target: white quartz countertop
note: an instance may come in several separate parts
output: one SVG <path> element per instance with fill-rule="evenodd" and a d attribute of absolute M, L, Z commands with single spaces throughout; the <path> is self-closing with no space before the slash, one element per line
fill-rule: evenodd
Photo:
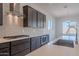
<path fill-rule="evenodd" d="M 26 39 L 33 37 L 41 36 L 43 35 L 31 35 L 28 37 L 23 37 L 12 39 L 7 39 L 9 38 L 4 39 L 3 37 L 1 38 L 0 39 L 0 43 L 12 42 L 13 41 Z M 48 34 L 43 34 L 46 35 Z"/>
<path fill-rule="evenodd" d="M 19 37 L 21 38 L 9 39 L 0 38 L 0 43 L 12 42 L 13 41 L 19 40 L 28 39 L 30 37 Z"/>

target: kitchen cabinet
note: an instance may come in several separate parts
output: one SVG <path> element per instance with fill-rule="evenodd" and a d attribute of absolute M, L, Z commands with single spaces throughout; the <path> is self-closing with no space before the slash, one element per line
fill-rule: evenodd
<path fill-rule="evenodd" d="M 11 12 L 15 11 L 14 10 L 14 3 L 10 3 L 9 6 Z"/>
<path fill-rule="evenodd" d="M 33 19 L 32 17 L 33 21 L 33 26 L 31 27 L 37 28 L 37 11 L 35 10 L 31 11 L 33 12 Z"/>
<path fill-rule="evenodd" d="M 31 51 L 33 51 L 41 46 L 40 41 L 40 37 L 32 37 L 31 40 Z"/>
<path fill-rule="evenodd" d="M 47 44 L 49 41 L 49 35 L 43 35 L 39 36 L 27 38 L 21 39 L 22 40 L 17 40 L 9 42 L 4 43 L 0 43 L 0 56 L 22 56 L 26 55 L 31 52 L 37 49 L 45 44 Z"/>
<path fill-rule="evenodd" d="M 43 28 L 46 27 L 46 15 L 43 15 Z"/>
<path fill-rule="evenodd" d="M 24 6 L 23 9 L 23 15 L 24 13 L 23 22 L 24 27 L 37 27 L 37 16 L 36 18 L 37 14 L 37 11 L 34 9 L 28 6 Z"/>
<path fill-rule="evenodd" d="M 4 24 L 3 23 L 3 5 L 4 4 L 0 3 L 0 25 Z"/>
<path fill-rule="evenodd" d="M 29 53 L 30 53 L 30 39 L 21 39 L 23 40 L 19 40 L 6 43 L 0 43 L 0 56 L 23 56 Z"/>
<path fill-rule="evenodd" d="M 46 23 L 45 19 L 46 21 L 46 16 L 40 12 L 31 7 L 27 5 L 23 7 L 23 15 L 24 13 L 23 22 L 23 26 L 26 27 L 41 28 L 44 28 L 45 23 L 44 25 L 45 21 Z"/>
<path fill-rule="evenodd" d="M 0 56 L 9 56 L 10 54 L 10 43 L 0 43 Z"/>
<path fill-rule="evenodd" d="M 42 46 L 48 43 L 49 41 L 49 35 L 44 35 L 40 37 L 41 45 Z"/>
<path fill-rule="evenodd" d="M 42 16 L 42 15 L 39 11 L 37 16 L 38 20 L 38 28 L 41 28 Z"/>
<path fill-rule="evenodd" d="M 18 55 L 16 56 L 24 55 L 28 54 L 30 51 L 30 39 L 22 39 L 24 40 L 19 40 L 12 42 L 11 43 L 11 55 L 13 56 Z M 24 51 L 25 51 L 25 52 L 24 53 Z"/>
<path fill-rule="evenodd" d="M 49 41 L 49 35 L 41 35 L 43 36 L 32 37 L 31 40 L 31 52 L 44 45 L 45 43 L 46 45 Z"/>
<path fill-rule="evenodd" d="M 38 28 L 44 28 L 45 23 L 44 25 L 44 23 L 45 19 L 43 14 L 39 12 L 38 13 L 38 17 L 37 15 L 38 21 Z"/>

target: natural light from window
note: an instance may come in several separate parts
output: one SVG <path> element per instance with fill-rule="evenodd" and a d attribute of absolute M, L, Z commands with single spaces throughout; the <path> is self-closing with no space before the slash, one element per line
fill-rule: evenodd
<path fill-rule="evenodd" d="M 52 29 L 52 20 L 50 20 L 52 19 L 48 20 L 48 30 Z"/>
<path fill-rule="evenodd" d="M 70 40 L 75 40 L 76 38 L 76 31 L 77 30 L 76 26 L 77 28 L 76 24 L 77 26 L 76 22 L 72 21 L 67 20 L 69 21 L 65 21 L 62 23 L 63 31 L 63 39 Z"/>

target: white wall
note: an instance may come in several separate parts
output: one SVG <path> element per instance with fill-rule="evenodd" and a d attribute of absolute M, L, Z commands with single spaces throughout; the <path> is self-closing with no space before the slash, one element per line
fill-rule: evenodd
<path fill-rule="evenodd" d="M 47 22 L 48 20 L 52 20 L 52 28 L 46 31 L 50 32 L 49 33 L 50 37 L 50 41 L 54 40 L 55 38 L 55 22 L 54 18 L 53 18 L 49 16 L 47 17 L 46 18 Z M 46 21 L 46 27 L 47 25 L 48 27 L 47 23 Z M 47 27 L 46 28 L 45 30 L 49 28 Z"/>
<path fill-rule="evenodd" d="M 62 22 L 66 21 L 67 20 L 71 20 L 77 22 L 77 26 L 78 30 L 77 35 L 78 33 L 78 40 L 79 38 L 79 17 L 71 17 L 69 18 L 56 18 L 55 23 L 56 23 L 55 28 L 55 34 L 56 32 L 55 37 L 57 38 L 63 35 L 62 32 L 63 31 L 62 28 Z"/>
<path fill-rule="evenodd" d="M 49 32 L 50 36 L 50 40 L 53 40 L 55 33 L 54 34 L 55 30 L 55 20 L 54 22 L 55 19 L 47 13 L 46 12 L 44 9 L 45 8 L 39 8 L 42 6 L 38 7 L 38 5 L 34 4 L 26 4 L 28 3 L 24 4 L 20 4 L 20 10 L 18 9 L 22 15 L 23 14 L 22 10 L 23 11 L 22 7 L 25 5 L 29 5 L 36 9 L 37 10 L 45 14 L 46 16 L 46 27 L 44 29 L 34 28 L 27 28 L 29 27 L 24 28 L 21 24 L 22 24 L 22 19 L 18 18 L 20 19 L 17 19 L 16 16 L 7 15 L 7 12 L 9 12 L 9 4 L 5 3 L 4 5 L 3 3 L 3 26 L 0 26 L 0 37 L 10 35 L 19 35 L 17 34 L 21 35 L 19 34 L 23 35 L 21 34 L 32 35 L 34 36 L 39 35 L 48 34 Z M 47 20 L 49 20 L 52 19 L 53 24 L 53 28 L 50 30 L 47 29 Z"/>

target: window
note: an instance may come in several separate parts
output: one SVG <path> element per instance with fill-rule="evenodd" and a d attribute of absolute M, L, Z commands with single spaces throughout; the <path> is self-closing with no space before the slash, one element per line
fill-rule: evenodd
<path fill-rule="evenodd" d="M 65 21 L 64 23 L 63 21 L 63 34 L 68 34 L 66 35 L 70 34 L 68 35 L 72 34 L 70 35 L 76 34 L 76 22 L 69 21 Z"/>
<path fill-rule="evenodd" d="M 48 20 L 48 30 L 51 29 L 52 29 L 52 20 Z"/>
<path fill-rule="evenodd" d="M 67 30 L 68 30 L 69 26 L 68 26 L 70 21 L 66 21 L 64 22 L 63 23 L 63 34 L 66 34 Z"/>
<path fill-rule="evenodd" d="M 76 30 L 77 30 L 76 26 L 76 22 L 70 21 L 66 21 L 62 23 L 63 27 L 62 25 L 63 29 L 63 39 L 68 40 L 75 40 L 76 38 L 76 33 L 77 35 Z"/>

